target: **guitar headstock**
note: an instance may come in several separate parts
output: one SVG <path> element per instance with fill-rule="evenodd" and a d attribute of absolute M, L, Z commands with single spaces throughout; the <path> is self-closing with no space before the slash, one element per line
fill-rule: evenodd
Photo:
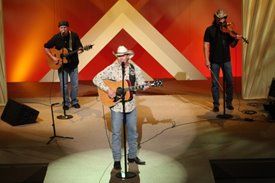
<path fill-rule="evenodd" d="M 150 86 L 157 87 L 163 86 L 163 80 L 156 80 L 152 82 L 151 81 Z"/>
<path fill-rule="evenodd" d="M 92 45 L 87 45 L 82 48 L 86 51 L 92 48 L 94 46 Z"/>

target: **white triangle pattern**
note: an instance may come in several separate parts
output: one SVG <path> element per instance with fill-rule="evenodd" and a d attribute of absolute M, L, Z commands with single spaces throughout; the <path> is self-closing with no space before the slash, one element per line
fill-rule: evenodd
<path fill-rule="evenodd" d="M 123 29 L 137 41 L 140 45 L 172 75 L 178 80 L 202 80 L 206 79 L 173 45 L 162 35 L 135 9 L 125 0 L 119 0 L 82 38 L 81 41 L 84 45 L 94 44 L 92 51 L 86 51 L 79 55 L 80 62 L 79 67 L 79 73 L 112 39 Z M 40 80 L 41 82 L 58 81 L 57 75 L 53 75 L 53 70 L 51 70 Z M 146 80 L 152 80 L 152 78 L 144 72 Z"/>

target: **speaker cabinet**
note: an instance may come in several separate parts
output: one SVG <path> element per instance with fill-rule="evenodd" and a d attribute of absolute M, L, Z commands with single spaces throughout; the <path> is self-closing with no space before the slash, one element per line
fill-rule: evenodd
<path fill-rule="evenodd" d="M 39 113 L 40 112 L 26 105 L 22 104 L 10 99 L 8 99 L 8 101 L 1 116 L 1 119 L 6 122 L 13 126 L 22 125 L 31 123 L 35 123 Z"/>
<path fill-rule="evenodd" d="M 234 159 L 214 160 L 210 160 L 211 166 L 215 180 L 215 183 L 274 183 L 275 181 L 275 176 L 274 172 L 275 166 L 275 159 L 271 159 L 265 158 L 267 159 Z"/>
<path fill-rule="evenodd" d="M 10 183 L 43 183 L 45 178 L 48 166 L 48 163 L 38 163 L 36 164 L 0 164 L 0 178 L 1 182 Z"/>
<path fill-rule="evenodd" d="M 271 102 L 268 104 L 263 104 L 265 111 L 268 111 L 270 116 L 272 120 L 275 120 L 275 102 Z"/>
<path fill-rule="evenodd" d="M 269 114 L 269 118 L 270 116 L 271 120 L 275 120 L 275 78 L 273 78 L 271 83 L 267 99 L 267 102 L 263 104 L 264 110 L 268 112 Z"/>
<path fill-rule="evenodd" d="M 275 101 L 275 78 L 273 78 L 271 83 L 268 95 L 268 99 L 273 100 L 271 101 Z"/>

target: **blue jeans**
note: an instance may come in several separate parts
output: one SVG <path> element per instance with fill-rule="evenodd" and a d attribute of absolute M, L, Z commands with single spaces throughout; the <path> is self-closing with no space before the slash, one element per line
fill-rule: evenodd
<path fill-rule="evenodd" d="M 233 88 L 232 69 L 231 62 L 225 62 L 227 63 L 219 64 L 211 63 L 212 77 L 212 89 L 213 105 L 217 107 L 219 106 L 219 83 L 216 81 L 218 80 L 219 82 L 219 77 L 220 69 L 222 70 L 225 83 L 225 100 L 226 106 L 232 106 L 233 94 Z M 221 86 L 223 86 L 223 83 L 221 83 Z"/>
<path fill-rule="evenodd" d="M 114 161 L 120 161 L 121 159 L 121 134 L 123 122 L 123 113 L 121 112 L 115 112 L 111 109 L 112 129 L 112 152 Z M 132 112 L 126 113 L 126 124 L 128 136 L 127 141 L 128 139 L 128 158 L 135 158 L 137 155 L 137 113 L 135 108 Z"/>
<path fill-rule="evenodd" d="M 67 71 L 69 70 L 64 69 L 64 87 L 65 95 L 64 95 L 63 90 L 63 88 L 62 69 L 59 69 L 58 72 L 58 76 L 59 76 L 61 92 L 63 96 L 65 96 L 65 100 L 63 105 L 70 106 L 71 103 L 73 105 L 78 103 L 78 98 L 77 100 L 78 92 L 78 68 L 76 68 L 72 70 Z M 68 76 L 70 77 L 71 87 L 70 98 L 71 96 L 71 100 L 70 102 L 68 87 Z"/>

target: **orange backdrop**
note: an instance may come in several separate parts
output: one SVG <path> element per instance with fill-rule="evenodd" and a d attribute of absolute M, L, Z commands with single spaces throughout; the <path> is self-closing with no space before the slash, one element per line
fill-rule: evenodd
<path fill-rule="evenodd" d="M 80 38 L 97 23 L 104 15 L 118 0 L 41 0 L 37 1 L 33 0 L 3 0 L 4 29 L 7 82 L 39 81 L 50 69 L 47 64 L 46 57 L 43 48 L 43 44 L 54 34 L 58 31 L 57 24 L 60 19 L 67 19 L 70 23 L 70 29 L 78 33 Z M 213 19 L 213 12 L 219 8 L 224 9 L 229 15 L 228 20 L 234 22 L 237 31 L 241 32 L 241 17 L 242 1 L 236 0 L 171 0 L 167 1 L 159 0 L 127 0 L 131 5 L 154 27 L 206 77 L 210 76 L 209 70 L 205 69 L 203 55 L 203 36 L 205 28 L 211 24 Z M 117 34 L 85 68 L 80 71 L 79 76 L 79 80 L 91 80 L 95 74 L 114 60 L 112 51 L 117 49 L 117 46 L 123 44 L 129 48 L 134 50 L 136 54 L 133 60 L 147 73 L 153 78 L 173 78 L 173 76 L 164 68 L 131 37 L 126 31 L 122 30 L 119 34 Z M 231 52 L 233 71 L 234 76 L 241 76 L 241 62 L 242 64 L 241 43 L 235 48 Z"/>

